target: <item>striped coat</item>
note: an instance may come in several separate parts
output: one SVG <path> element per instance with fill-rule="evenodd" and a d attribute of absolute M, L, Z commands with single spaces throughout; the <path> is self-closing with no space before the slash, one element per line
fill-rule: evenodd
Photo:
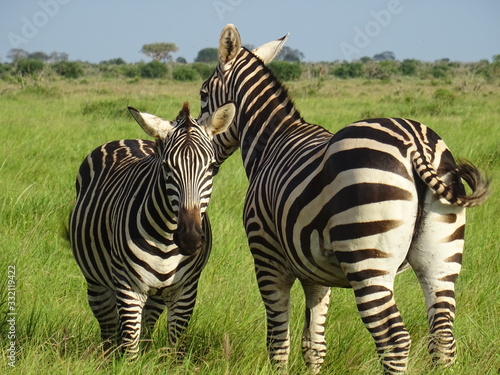
<path fill-rule="evenodd" d="M 290 289 L 296 278 L 301 282 L 307 300 L 302 345 L 303 356 L 313 372 L 319 371 L 326 352 L 324 329 L 331 287 L 348 287 L 353 289 L 360 316 L 374 340 L 386 373 L 405 372 L 410 344 L 410 339 L 394 299 L 394 280 L 397 273 L 410 265 L 414 270 L 425 294 L 430 332 L 429 351 L 437 362 L 448 364 L 454 361 L 455 345 L 452 329 L 455 312 L 454 282 L 460 271 L 463 246 L 466 207 L 480 204 L 487 196 L 488 186 L 475 167 L 467 163 L 456 163 L 444 142 L 428 127 L 412 120 L 391 118 L 364 120 L 349 125 L 334 135 L 321 127 L 303 120 L 283 87 L 265 65 L 278 53 L 286 38 L 269 43 L 252 51 L 242 48 L 239 34 L 233 25 L 228 25 L 222 32 L 219 43 L 219 66 L 201 88 L 202 115 L 228 100 L 234 101 L 237 107 L 236 121 L 228 130 L 213 138 L 217 161 L 221 163 L 239 147 L 249 182 L 244 211 L 244 223 L 255 264 L 257 280 L 267 315 L 267 344 L 271 360 L 282 366 L 287 364 L 290 343 L 289 334 Z M 466 196 L 462 180 L 471 187 L 472 193 Z"/>
<path fill-rule="evenodd" d="M 226 129 L 232 120 L 235 111 L 233 103 L 223 106 L 201 123 L 191 117 L 186 103 L 176 120 L 172 122 L 130 108 L 130 112 L 147 134 L 155 138 L 155 142 L 147 140 L 123 140 L 106 143 L 89 154 L 80 167 L 76 183 L 77 199 L 70 220 L 70 238 L 74 256 L 87 282 L 89 306 L 99 323 L 105 350 L 109 349 L 117 336 L 122 349 L 132 358 L 136 356 L 143 321 L 147 332 L 151 330 L 164 308 L 168 309 L 168 327 L 169 339 L 174 344 L 187 325 L 194 308 L 200 274 L 207 261 L 211 247 L 211 231 L 206 211 L 212 188 L 214 153 L 210 141 L 214 134 Z"/>

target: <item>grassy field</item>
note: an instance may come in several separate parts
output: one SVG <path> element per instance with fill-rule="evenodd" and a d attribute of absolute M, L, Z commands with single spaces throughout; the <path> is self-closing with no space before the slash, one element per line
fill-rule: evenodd
<path fill-rule="evenodd" d="M 180 362 L 168 347 L 164 319 L 157 325 L 152 346 L 135 362 L 129 363 L 118 356 L 104 359 L 100 351 L 98 326 L 87 305 L 84 279 L 76 265 L 64 234 L 66 222 L 75 198 L 74 179 L 81 161 L 92 149 L 105 142 L 125 138 L 141 138 L 145 136 L 125 109 L 127 105 L 170 119 L 174 118 L 185 100 L 191 101 L 193 114 L 199 109 L 198 92 L 201 82 L 186 83 L 158 80 L 100 80 L 94 79 L 77 81 L 52 80 L 24 81 L 23 85 L 0 81 L 0 280 L 0 373 L 49 375 L 56 374 L 267 374 L 272 372 L 265 349 L 265 313 L 256 285 L 252 262 L 241 222 L 242 205 L 247 184 L 238 154 L 224 164 L 215 180 L 210 212 L 214 235 L 213 253 L 202 276 L 196 310 L 184 339 L 188 355 Z M 433 369 L 426 348 L 426 321 L 423 297 L 413 273 L 409 271 L 397 277 L 396 297 L 413 341 L 409 367 L 409 374 L 496 374 L 500 366 L 499 350 L 500 330 L 500 224 L 498 192 L 500 177 L 500 87 L 472 79 L 457 78 L 446 81 L 412 80 L 387 82 L 356 80 L 313 80 L 290 83 L 289 90 L 304 118 L 334 131 L 353 121 L 370 117 L 388 116 L 409 117 L 427 124 L 442 136 L 456 156 L 471 160 L 492 179 L 492 196 L 484 206 L 469 210 L 463 269 L 457 283 L 457 315 L 455 331 L 458 342 L 458 362 L 452 370 Z M 348 374 L 379 374 L 380 369 L 371 338 L 358 318 L 352 291 L 334 289 L 328 320 L 327 339 L 329 348 L 323 373 Z M 304 301 L 300 288 L 296 284 L 293 290 L 291 374 L 306 373 L 300 354 L 300 342 Z M 15 363 L 9 358 L 11 341 L 15 344 Z M 8 290 L 15 291 L 15 298 L 9 300 Z M 15 340 L 8 339 L 15 332 Z"/>

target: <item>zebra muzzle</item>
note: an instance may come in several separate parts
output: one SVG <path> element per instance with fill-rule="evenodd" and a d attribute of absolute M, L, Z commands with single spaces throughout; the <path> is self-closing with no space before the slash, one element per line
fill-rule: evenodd
<path fill-rule="evenodd" d="M 178 225 L 177 229 L 174 233 L 174 241 L 179 248 L 180 253 L 185 256 L 190 256 L 195 255 L 203 249 L 205 245 L 205 233 L 203 232 L 201 214 L 199 208 L 193 209 L 181 209 L 178 218 Z"/>

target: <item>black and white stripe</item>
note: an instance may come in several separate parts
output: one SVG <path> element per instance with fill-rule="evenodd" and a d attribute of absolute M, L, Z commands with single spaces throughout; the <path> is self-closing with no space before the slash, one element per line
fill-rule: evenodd
<path fill-rule="evenodd" d="M 267 342 L 271 360 L 285 366 L 288 359 L 290 288 L 296 279 L 300 280 L 306 294 L 306 320 L 303 333 L 303 356 L 313 372 L 319 371 L 326 352 L 324 329 L 331 287 L 349 287 L 353 289 L 360 316 L 373 338 L 386 373 L 405 372 L 410 344 L 410 337 L 404 326 L 393 296 L 395 274 L 411 265 L 417 275 L 425 295 L 430 331 L 429 349 L 435 360 L 447 364 L 454 361 L 455 347 L 452 329 L 455 312 L 454 283 L 461 269 L 466 207 L 480 204 L 487 196 L 487 184 L 474 166 L 466 163 L 457 164 L 443 141 L 425 125 L 407 119 L 387 118 L 360 121 L 349 125 L 334 135 L 321 127 L 303 121 L 286 91 L 265 66 L 279 51 L 286 38 L 269 43 L 253 51 L 242 48 L 238 31 L 230 24 L 222 31 L 219 47 L 219 66 L 201 88 L 202 113 L 210 111 L 226 100 L 234 101 L 237 107 L 236 121 L 227 131 L 214 138 L 217 162 L 221 163 L 240 146 L 249 185 L 244 210 L 244 223 L 255 264 L 258 284 L 267 312 Z M 470 186 L 472 193 L 466 196 L 462 179 Z"/>
<path fill-rule="evenodd" d="M 213 135 L 227 128 L 234 116 L 234 104 L 228 104 L 219 109 L 202 124 L 191 117 L 186 103 L 174 123 L 130 108 L 131 113 L 147 134 L 156 138 L 156 142 L 145 140 L 123 140 L 106 143 L 89 154 L 80 167 L 76 183 L 77 199 L 70 220 L 70 238 L 74 256 L 87 281 L 89 305 L 100 325 L 102 339 L 106 350 L 110 348 L 119 328 L 119 343 L 132 359 L 137 355 L 142 320 L 147 331 L 151 329 L 164 309 L 168 308 L 168 332 L 170 341 L 174 344 L 187 325 L 194 308 L 200 274 L 207 261 L 211 247 L 211 231 L 206 209 L 211 195 L 214 155 L 211 140 Z"/>

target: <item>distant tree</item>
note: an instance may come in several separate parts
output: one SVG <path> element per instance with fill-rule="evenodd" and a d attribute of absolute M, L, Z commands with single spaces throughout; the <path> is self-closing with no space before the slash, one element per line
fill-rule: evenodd
<path fill-rule="evenodd" d="M 217 62 L 218 60 L 218 49 L 216 48 L 204 48 L 198 52 L 198 54 L 194 61 L 197 62 L 206 62 L 204 63 Z"/>
<path fill-rule="evenodd" d="M 48 61 L 49 57 L 46 53 L 39 51 L 31 53 L 28 54 L 28 58 L 38 60 L 44 61 L 44 62 Z"/>
<path fill-rule="evenodd" d="M 54 51 L 55 52 L 51 52 L 49 56 L 48 62 L 53 63 L 55 63 L 63 61 L 68 61 L 69 55 L 66 53 L 62 52 L 58 52 Z"/>
<path fill-rule="evenodd" d="M 9 51 L 6 57 L 10 59 L 13 63 L 15 63 L 22 59 L 28 58 L 28 52 L 22 49 L 14 48 L 10 50 Z"/>
<path fill-rule="evenodd" d="M 387 51 L 380 53 L 373 56 L 373 60 L 376 61 L 395 60 L 395 54 L 391 51 Z"/>
<path fill-rule="evenodd" d="M 494 63 L 500 63 L 500 54 L 498 55 L 494 55 L 492 59 Z"/>
<path fill-rule="evenodd" d="M 121 58 L 112 58 L 114 59 L 104 60 L 106 61 L 101 61 L 100 64 L 109 65 L 124 65 L 127 63 Z"/>
<path fill-rule="evenodd" d="M 154 43 L 150 44 L 144 44 L 140 52 L 144 53 L 145 55 L 154 59 L 161 62 L 168 62 L 172 61 L 171 53 L 178 52 L 178 47 L 173 43 Z"/>
<path fill-rule="evenodd" d="M 304 54 L 300 51 L 287 46 L 284 46 L 281 51 L 278 55 L 275 60 L 278 61 L 299 62 L 304 58 Z"/>
<path fill-rule="evenodd" d="M 187 62 L 187 60 L 183 57 L 177 57 L 175 61 L 178 63 L 182 64 L 186 64 Z"/>

